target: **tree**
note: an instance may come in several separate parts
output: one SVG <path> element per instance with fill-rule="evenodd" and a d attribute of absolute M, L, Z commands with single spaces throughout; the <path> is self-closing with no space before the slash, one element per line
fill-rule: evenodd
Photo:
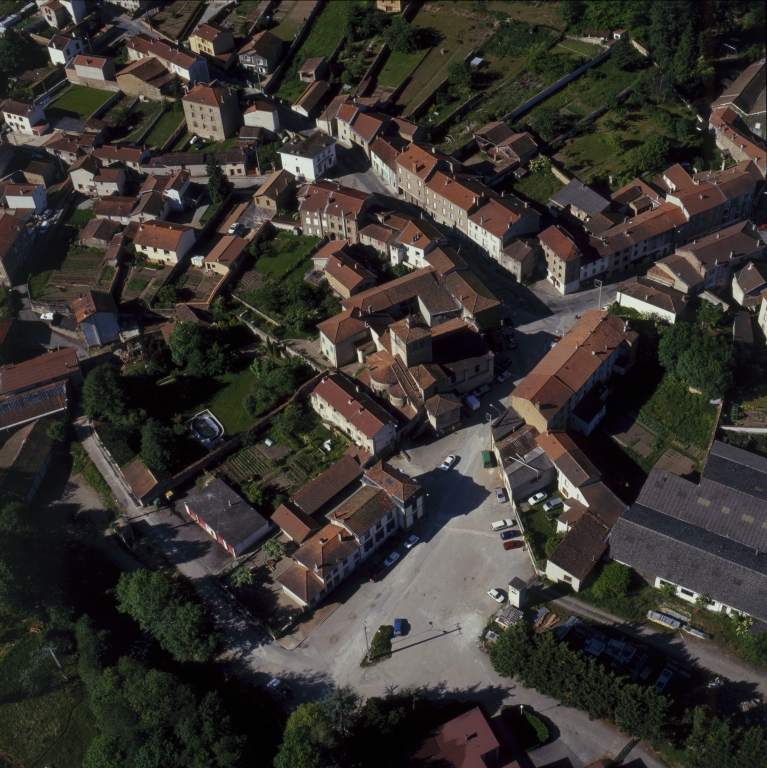
<path fill-rule="evenodd" d="M 281 747 L 274 761 L 275 768 L 329 768 L 334 763 L 330 754 L 335 742 L 332 726 L 325 714 L 321 704 L 315 703 L 302 704 L 292 713 L 287 722 Z"/>
<path fill-rule="evenodd" d="M 553 139 L 566 128 L 568 123 L 567 119 L 562 116 L 557 108 L 549 106 L 544 106 L 538 112 L 537 116 L 533 119 L 532 124 L 533 129 L 545 140 L 549 140 Z"/>
<path fill-rule="evenodd" d="M 665 697 L 659 696 L 653 689 L 633 684 L 620 686 L 617 704 L 615 708 L 615 717 L 617 725 L 624 733 L 647 740 L 656 748 L 663 736 L 664 727 L 667 722 L 667 714 L 669 707 L 669 703 Z"/>
<path fill-rule="evenodd" d="M 124 107 L 116 107 L 110 110 L 107 115 L 108 117 L 116 128 L 121 128 L 127 125 L 132 115 L 132 110 L 126 106 Z"/>
<path fill-rule="evenodd" d="M 327 693 L 322 703 L 322 710 L 325 716 L 334 729 L 344 735 L 349 735 L 359 720 L 361 708 L 361 696 L 349 685 L 334 687 Z"/>
<path fill-rule="evenodd" d="M 646 62 L 645 58 L 635 49 L 626 36 L 623 36 L 614 46 L 610 56 L 610 60 L 614 66 L 621 70 L 628 71 L 633 71 L 645 66 Z"/>
<path fill-rule="evenodd" d="M 67 439 L 69 432 L 69 427 L 67 421 L 64 419 L 57 419 L 47 429 L 46 433 L 54 443 L 64 443 Z"/>
<path fill-rule="evenodd" d="M 192 322 L 183 322 L 175 325 L 168 341 L 173 363 L 180 368 L 185 368 L 189 375 L 197 377 L 208 376 L 217 376 L 227 371 L 231 363 L 231 356 L 227 347 L 217 340 L 218 331 L 214 329 L 205 329 Z"/>
<path fill-rule="evenodd" d="M 534 173 L 544 172 L 549 172 L 551 169 L 551 161 L 546 155 L 541 155 L 530 161 L 529 166 L 530 171 Z"/>
<path fill-rule="evenodd" d="M 126 411 L 126 399 L 119 376 L 111 365 L 103 364 L 91 371 L 86 377 L 83 388 L 83 404 L 86 413 L 90 419 L 105 419 L 114 421 L 124 415 Z"/>
<path fill-rule="evenodd" d="M 467 61 L 459 61 L 449 65 L 447 71 L 448 76 L 447 79 L 449 85 L 458 88 L 469 87 L 471 84 L 473 72 L 471 67 Z"/>
<path fill-rule="evenodd" d="M 393 51 L 401 53 L 410 54 L 415 53 L 418 49 L 418 39 L 416 29 L 400 16 L 396 16 L 386 31 L 384 36 L 389 48 Z"/>
<path fill-rule="evenodd" d="M 94 687 L 105 667 L 104 661 L 107 653 L 107 632 L 103 630 L 97 631 L 88 615 L 83 615 L 78 620 L 75 626 L 75 632 L 78 655 L 78 675 L 89 691 Z"/>
<path fill-rule="evenodd" d="M 692 25 L 688 24 L 682 36 L 673 58 L 673 73 L 675 81 L 687 91 L 692 91 L 699 83 L 698 67 L 699 50 L 698 40 Z"/>
<path fill-rule="evenodd" d="M 147 467 L 154 472 L 165 472 L 172 466 L 174 458 L 174 448 L 175 440 L 173 432 L 170 428 L 164 426 L 154 419 L 148 419 L 141 431 L 141 455 Z"/>
<path fill-rule="evenodd" d="M 517 676 L 524 677 L 532 660 L 531 627 L 527 622 L 520 621 L 502 633 L 496 643 L 492 645 L 489 652 L 491 663 L 494 669 L 500 676 L 511 678 Z"/>
<path fill-rule="evenodd" d="M 611 562 L 604 566 L 600 575 L 595 582 L 592 588 L 593 594 L 600 599 L 609 598 L 622 598 L 627 594 L 631 581 L 631 576 L 630 569 L 626 566 L 617 562 Z"/>
<path fill-rule="evenodd" d="M 208 154 L 206 165 L 206 171 L 208 178 L 207 188 L 210 199 L 213 204 L 217 204 L 223 201 L 229 192 L 230 184 L 223 173 L 212 152 Z"/>
<path fill-rule="evenodd" d="M 243 566 L 241 566 L 234 571 L 230 578 L 231 585 L 237 588 L 254 584 L 254 577 L 251 569 Z"/>
<path fill-rule="evenodd" d="M 276 561 L 282 557 L 285 551 L 285 545 L 277 539 L 272 539 L 263 544 L 262 551 L 266 557 Z"/>
<path fill-rule="evenodd" d="M 301 403 L 294 403 L 289 405 L 272 419 L 272 423 L 275 430 L 290 438 L 296 438 L 300 435 L 305 434 L 314 427 L 314 421 L 313 417 L 304 407 Z"/>
<path fill-rule="evenodd" d="M 714 304 L 702 298 L 696 313 L 696 320 L 702 327 L 713 330 L 722 324 L 724 317 L 724 310 L 720 304 Z"/>
<path fill-rule="evenodd" d="M 584 17 L 586 7 L 583 0 L 562 0 L 557 10 L 558 14 L 566 26 L 569 27 L 578 25 Z"/>
<path fill-rule="evenodd" d="M 183 93 L 183 85 L 179 76 L 175 74 L 171 82 L 171 88 L 174 100 L 173 105 L 173 111 L 178 112 L 183 112 L 183 105 L 182 101 Z"/>

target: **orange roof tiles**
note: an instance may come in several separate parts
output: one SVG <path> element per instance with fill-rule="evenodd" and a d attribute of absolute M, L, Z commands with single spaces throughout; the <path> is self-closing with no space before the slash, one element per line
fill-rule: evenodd
<path fill-rule="evenodd" d="M 581 257 L 581 253 L 572 239 L 559 226 L 553 225 L 547 229 L 540 233 L 538 237 L 541 244 L 553 251 L 556 256 L 564 262 L 568 262 Z"/>
<path fill-rule="evenodd" d="M 194 231 L 191 227 L 170 222 L 153 220 L 140 225 L 133 242 L 136 244 L 163 250 L 172 251 L 176 250 L 184 234 L 189 231 Z"/>
<path fill-rule="evenodd" d="M 426 188 L 436 195 L 444 198 L 465 212 L 480 204 L 482 197 L 489 198 L 495 196 L 494 192 L 483 184 L 475 181 L 454 178 L 441 172 L 437 171 L 426 184 Z"/>
<path fill-rule="evenodd" d="M 79 362 L 74 349 L 70 347 L 65 347 L 57 351 L 44 354 L 23 363 L 5 365 L 0 368 L 0 394 L 8 394 L 25 390 L 67 377 L 78 374 L 80 370 Z"/>
<path fill-rule="evenodd" d="M 218 263 L 230 268 L 234 265 L 246 247 L 248 243 L 245 239 L 235 235 L 229 236 L 225 234 L 205 258 L 203 262 L 214 263 Z"/>

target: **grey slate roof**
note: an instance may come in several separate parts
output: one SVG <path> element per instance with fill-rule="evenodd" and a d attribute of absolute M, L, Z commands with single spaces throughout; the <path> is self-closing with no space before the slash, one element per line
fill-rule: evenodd
<path fill-rule="evenodd" d="M 616 523 L 612 530 L 609 542 L 610 557 L 639 571 L 685 587 L 762 620 L 767 620 L 767 555 L 762 549 L 758 555 L 756 549 L 686 522 L 635 503 Z"/>
<path fill-rule="evenodd" d="M 760 456 L 719 441 L 714 441 L 703 475 L 706 479 L 729 487 L 738 490 L 767 502 L 767 459 Z"/>
<path fill-rule="evenodd" d="M 574 179 L 550 199 L 552 203 L 563 209 L 569 205 L 573 206 L 584 212 L 591 217 L 595 216 L 610 207 L 610 202 L 581 182 L 576 179 Z"/>

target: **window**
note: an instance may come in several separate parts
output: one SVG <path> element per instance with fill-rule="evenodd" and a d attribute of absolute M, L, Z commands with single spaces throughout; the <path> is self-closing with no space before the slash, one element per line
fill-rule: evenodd
<path fill-rule="evenodd" d="M 694 593 L 693 592 L 683 588 L 680 588 L 680 592 L 684 595 L 689 597 L 693 597 Z"/>
<path fill-rule="evenodd" d="M 566 575 L 562 578 L 564 578 L 564 581 L 568 583 L 572 583 L 572 577 Z"/>

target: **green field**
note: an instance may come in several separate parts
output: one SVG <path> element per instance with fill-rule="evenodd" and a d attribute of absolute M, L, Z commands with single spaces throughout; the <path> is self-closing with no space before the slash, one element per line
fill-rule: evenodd
<path fill-rule="evenodd" d="M 166 112 L 154 126 L 143 142 L 149 146 L 161 147 L 165 144 L 184 119 L 183 115 L 176 112 Z"/>
<path fill-rule="evenodd" d="M 564 185 L 550 172 L 544 172 L 530 173 L 522 179 L 514 182 L 514 189 L 529 199 L 547 206 L 549 199 L 558 192 Z"/>
<path fill-rule="evenodd" d="M 250 392 L 255 377 L 248 367 L 236 373 L 229 373 L 216 377 L 216 381 L 222 386 L 212 399 L 203 406 L 211 410 L 223 425 L 228 436 L 233 436 L 245 430 L 254 423 L 254 419 L 248 415 L 243 406 L 244 399 Z"/>
<path fill-rule="evenodd" d="M 66 225 L 70 225 L 80 229 L 84 228 L 87 224 L 95 215 L 95 201 L 90 207 L 84 208 L 74 208 L 65 223 Z"/>
<path fill-rule="evenodd" d="M 261 245 L 259 250 L 260 256 L 255 267 L 256 271 L 275 279 L 279 279 L 293 271 L 303 263 L 307 262 L 306 268 L 310 268 L 309 257 L 320 238 L 309 236 L 295 236 L 287 232 L 280 231 L 274 239 Z"/>
<path fill-rule="evenodd" d="M 149 124 L 162 109 L 162 104 L 154 102 L 142 102 L 135 107 L 131 112 L 130 124 L 137 126 L 131 133 L 122 140 L 127 143 L 137 142 Z"/>
<path fill-rule="evenodd" d="M 64 117 L 71 117 L 84 120 L 90 117 L 110 98 L 114 95 L 112 92 L 78 85 L 73 85 L 58 98 L 50 104 L 46 106 L 44 110 L 49 120 L 53 123 Z"/>
<path fill-rule="evenodd" d="M 412 54 L 407 54 L 399 52 L 390 52 L 387 60 L 380 72 L 377 79 L 378 85 L 392 87 L 397 87 L 406 77 L 410 75 L 423 57 L 423 51 Z"/>
<path fill-rule="evenodd" d="M 573 40 L 564 39 L 551 50 L 554 55 L 560 54 L 573 53 L 581 57 L 585 60 L 590 59 L 597 55 L 603 50 L 600 46 Z"/>
<path fill-rule="evenodd" d="M 562 507 L 550 513 L 544 512 L 543 505 L 546 501 L 556 497 L 562 498 L 563 494 L 557 490 L 557 484 L 554 482 L 542 490 L 547 494 L 547 498 L 542 502 L 532 507 L 530 511 L 521 518 L 525 533 L 529 534 L 528 542 L 537 561 L 546 561 L 545 547 L 547 540 L 556 537 L 556 521 L 553 519 L 563 511 Z"/>

